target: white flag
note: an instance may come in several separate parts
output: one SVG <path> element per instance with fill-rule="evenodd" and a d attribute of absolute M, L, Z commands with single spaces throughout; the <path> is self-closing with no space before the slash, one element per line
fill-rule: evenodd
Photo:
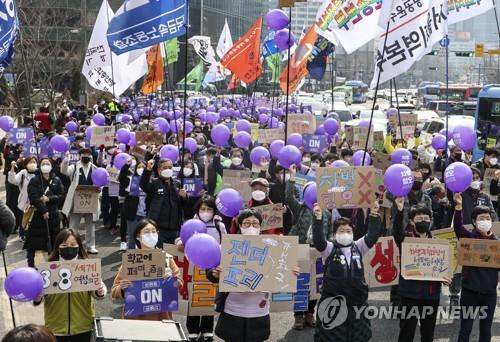
<path fill-rule="evenodd" d="M 195 51 L 206 64 L 211 65 L 217 63 L 215 59 L 215 53 L 213 48 L 211 45 L 211 38 L 207 36 L 193 36 L 187 41 L 192 44 Z"/>
<path fill-rule="evenodd" d="M 216 48 L 216 52 L 219 58 L 222 59 L 225 54 L 230 50 L 233 45 L 232 37 L 230 31 L 227 20 L 226 18 L 225 23 L 225 24 L 220 36 L 217 47 Z"/>
<path fill-rule="evenodd" d="M 494 8 L 494 4 L 493 0 L 478 0 L 468 1 L 448 0 L 448 8 L 449 14 L 448 23 L 449 25 L 466 20 L 471 18 L 482 14 Z"/>
<path fill-rule="evenodd" d="M 442 39 L 447 33 L 447 21 L 448 13 L 446 0 L 418 0 L 414 5 L 413 11 L 408 11 L 404 4 L 405 0 L 394 0 L 393 10 L 390 17 L 390 22 L 389 31 L 385 45 L 385 51 L 382 57 L 382 50 L 384 49 L 385 33 L 380 37 L 378 49 L 375 60 L 375 73 L 371 83 L 371 88 L 375 87 L 380 72 L 380 84 L 385 82 L 408 70 L 413 64 L 432 50 L 433 45 Z"/>

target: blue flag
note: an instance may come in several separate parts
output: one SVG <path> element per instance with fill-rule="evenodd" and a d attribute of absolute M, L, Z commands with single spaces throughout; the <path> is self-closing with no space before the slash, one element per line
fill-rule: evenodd
<path fill-rule="evenodd" d="M 0 68 L 0 72 L 3 72 L 11 62 L 14 51 L 13 46 L 17 37 L 19 26 L 16 8 L 12 1 L 7 2 L 3 1 L 0 4 Z"/>
<path fill-rule="evenodd" d="M 133 50 L 145 48 L 171 39 L 186 34 L 187 14 L 187 9 L 186 0 L 150 1 L 141 5 L 137 4 L 138 0 L 127 0 L 117 12 L 110 22 L 107 32 L 107 37 L 108 43 L 112 51 L 118 55 Z"/>
<path fill-rule="evenodd" d="M 311 77 L 317 80 L 322 80 L 326 71 L 327 57 L 331 54 L 334 49 L 334 45 L 324 38 L 323 37 L 319 37 L 316 42 L 313 51 L 309 57 L 309 60 L 307 64 L 307 68 Z"/>
<path fill-rule="evenodd" d="M 279 52 L 279 50 L 274 41 L 275 32 L 274 31 L 270 31 L 265 40 L 263 46 L 262 51 L 262 55 L 265 59 L 266 58 Z"/>

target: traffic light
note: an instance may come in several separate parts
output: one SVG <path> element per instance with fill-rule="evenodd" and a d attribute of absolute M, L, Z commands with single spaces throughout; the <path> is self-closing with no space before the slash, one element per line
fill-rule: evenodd
<path fill-rule="evenodd" d="M 458 57 L 473 57 L 474 55 L 475 54 L 471 51 L 461 52 L 456 51 L 458 52 L 455 52 L 455 55 Z"/>
<path fill-rule="evenodd" d="M 432 51 L 427 54 L 427 55 L 436 56 L 437 56 L 439 52 L 437 51 L 439 50 L 432 50 Z"/>

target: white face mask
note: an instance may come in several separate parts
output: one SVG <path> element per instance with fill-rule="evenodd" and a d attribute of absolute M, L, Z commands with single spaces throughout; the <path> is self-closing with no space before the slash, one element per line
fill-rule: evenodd
<path fill-rule="evenodd" d="M 193 172 L 194 171 L 190 168 L 184 168 L 183 171 L 184 176 L 187 177 L 191 176 Z"/>
<path fill-rule="evenodd" d="M 242 159 L 240 158 L 232 158 L 231 160 L 233 165 L 237 166 L 241 165 L 242 161 Z"/>
<path fill-rule="evenodd" d="M 142 168 L 140 168 L 136 170 L 137 174 L 140 176 L 142 176 L 144 169 Z"/>
<path fill-rule="evenodd" d="M 262 201 L 266 198 L 266 194 L 265 192 L 260 190 L 257 190 L 252 192 L 252 198 L 256 201 Z"/>
<path fill-rule="evenodd" d="M 498 159 L 496 158 L 491 158 L 489 161 L 490 165 L 494 166 L 497 165 L 498 161 Z"/>
<path fill-rule="evenodd" d="M 171 178 L 173 175 L 173 170 L 171 169 L 165 169 L 161 171 L 160 175 L 164 178 Z"/>
<path fill-rule="evenodd" d="M 198 214 L 199 218 L 204 222 L 210 222 L 212 219 L 214 215 L 213 213 L 209 212 L 202 212 Z"/>
<path fill-rule="evenodd" d="M 132 169 L 136 167 L 137 164 L 136 161 L 132 161 L 130 166 Z"/>
<path fill-rule="evenodd" d="M 150 248 L 154 248 L 156 245 L 158 241 L 158 234 L 156 233 L 148 233 L 146 234 L 142 234 L 141 237 L 141 243 L 146 246 Z"/>
<path fill-rule="evenodd" d="M 320 164 L 318 163 L 311 163 L 311 169 L 314 170 L 315 170 L 320 167 Z"/>
<path fill-rule="evenodd" d="M 52 170 L 52 166 L 50 165 L 45 164 L 41 166 L 41 169 L 42 173 L 47 174 L 49 174 Z"/>
<path fill-rule="evenodd" d="M 353 234 L 347 233 L 337 233 L 335 236 L 335 240 L 340 244 L 346 246 L 350 245 L 353 241 Z"/>
<path fill-rule="evenodd" d="M 470 187 L 475 190 L 479 190 L 481 186 L 481 181 L 475 181 L 471 182 L 471 183 Z"/>
<path fill-rule="evenodd" d="M 491 231 L 490 230 L 492 226 L 492 221 L 490 220 L 482 220 L 477 222 L 477 226 L 478 230 L 485 233 L 489 231 Z"/>
<path fill-rule="evenodd" d="M 241 233 L 244 235 L 260 235 L 260 228 L 250 227 L 248 228 L 241 228 Z"/>

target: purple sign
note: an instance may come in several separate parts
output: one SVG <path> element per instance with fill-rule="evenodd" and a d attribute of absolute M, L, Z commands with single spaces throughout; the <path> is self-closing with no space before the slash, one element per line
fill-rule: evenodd
<path fill-rule="evenodd" d="M 184 178 L 184 184 L 183 186 L 189 197 L 199 197 L 200 192 L 204 189 L 204 185 L 203 180 L 202 178 Z"/>
<path fill-rule="evenodd" d="M 304 151 L 312 153 L 321 153 L 326 149 L 327 145 L 326 137 L 323 135 L 303 134 L 303 143 Z"/>
<path fill-rule="evenodd" d="M 11 144 L 21 144 L 25 145 L 27 142 L 31 142 L 32 141 L 34 136 L 33 129 L 31 128 L 12 128 L 9 132 L 9 139 L 8 143 Z"/>
<path fill-rule="evenodd" d="M 28 156 L 33 155 L 41 158 L 48 157 L 50 148 L 49 144 L 49 140 L 47 138 L 43 138 L 42 140 L 37 143 L 34 142 L 36 141 L 28 141 L 24 142 L 23 147 L 23 151 L 25 156 Z M 37 148 L 38 146 L 38 150 L 37 152 Z"/>
<path fill-rule="evenodd" d="M 163 278 L 133 281 L 131 286 L 125 290 L 125 304 L 124 313 L 125 317 L 131 317 L 149 314 L 154 314 L 177 311 L 178 309 L 178 283 L 176 277 L 170 277 L 168 278 Z"/>

